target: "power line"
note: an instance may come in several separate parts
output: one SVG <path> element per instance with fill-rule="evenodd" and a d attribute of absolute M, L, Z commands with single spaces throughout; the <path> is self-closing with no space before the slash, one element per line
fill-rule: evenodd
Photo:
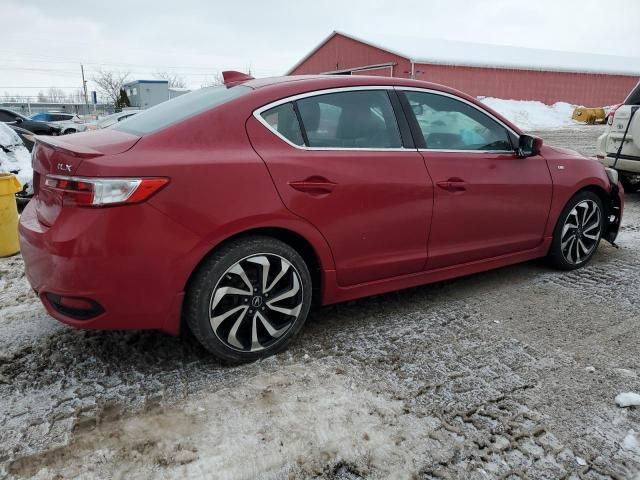
<path fill-rule="evenodd" d="M 0 86 L 0 89 L 8 89 L 12 88 L 21 89 L 41 89 L 58 88 L 62 89 L 63 88 L 82 88 L 78 85 L 70 86 L 60 86 L 55 85 L 51 86 Z"/>
<path fill-rule="evenodd" d="M 96 61 L 92 62 L 89 61 L 82 64 L 89 65 L 103 66 L 140 67 L 166 69 L 186 69 L 184 70 L 193 69 L 210 69 L 211 67 L 196 65 L 187 66 L 181 65 L 169 65 L 149 64 L 129 63 L 125 63 L 105 61 L 106 62 Z M 52 57 L 24 54 L 21 53 L 18 57 L 17 54 L 15 60 L 24 60 L 24 58 L 40 59 L 40 62 L 77 64 L 77 60 L 60 60 L 60 57 Z M 15 51 L 12 51 L 0 49 L 0 53 L 4 51 L 15 54 Z M 2 56 L 6 60 L 13 60 L 13 59 Z M 150 52 L 146 51 L 143 53 L 147 54 Z"/>

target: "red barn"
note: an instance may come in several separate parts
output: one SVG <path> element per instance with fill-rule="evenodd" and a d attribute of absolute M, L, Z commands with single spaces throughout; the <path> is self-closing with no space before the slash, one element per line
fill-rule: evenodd
<path fill-rule="evenodd" d="M 373 42 L 335 31 L 292 68 L 287 74 L 335 74 L 372 75 L 414 78 L 447 85 L 475 96 L 495 97 L 504 99 L 535 100 L 550 104 L 560 101 L 587 106 L 605 106 L 622 102 L 628 93 L 636 84 L 640 75 L 640 59 L 635 58 L 544 50 L 437 40 L 414 39 L 405 37 L 383 37 Z"/>

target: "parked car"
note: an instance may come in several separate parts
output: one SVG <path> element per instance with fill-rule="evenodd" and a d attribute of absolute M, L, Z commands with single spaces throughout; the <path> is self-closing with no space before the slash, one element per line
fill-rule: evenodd
<path fill-rule="evenodd" d="M 19 113 L 7 108 L 0 108 L 0 122 L 18 126 L 35 134 L 40 135 L 59 135 L 61 132 L 61 127 L 51 123 L 33 120 Z"/>
<path fill-rule="evenodd" d="M 104 117 L 88 125 L 88 128 L 93 130 L 97 129 L 101 129 L 109 127 L 136 114 L 141 112 L 143 110 L 127 110 L 119 112 Z"/>
<path fill-rule="evenodd" d="M 22 191 L 17 194 L 20 198 L 27 198 L 33 195 L 33 172 L 31 164 L 31 156 L 18 134 L 11 128 L 4 123 L 0 123 L 0 172 L 16 174 L 23 187 Z"/>
<path fill-rule="evenodd" d="M 18 135 L 29 152 L 31 152 L 35 141 L 33 133 L 14 124 L 4 124 L 13 130 Z"/>
<path fill-rule="evenodd" d="M 61 112 L 40 112 L 34 114 L 29 117 L 33 120 L 42 121 L 59 126 L 61 130 L 61 134 L 70 134 L 85 131 L 87 128 L 83 121 L 77 114 Z"/>
<path fill-rule="evenodd" d="M 623 102 L 610 112 L 605 132 L 597 140 L 597 158 L 606 166 L 614 168 L 619 172 L 625 190 L 629 192 L 636 192 L 640 187 L 640 111 L 640 81 Z"/>
<path fill-rule="evenodd" d="M 312 304 L 325 305 L 456 277 L 546 256 L 558 269 L 572 270 L 589 263 L 602 238 L 614 243 L 622 215 L 623 199 L 615 171 L 573 151 L 547 146 L 471 96 L 443 86 L 409 79 L 356 76 L 287 77 L 256 80 L 242 74 L 225 72 L 226 86 L 206 88 L 169 100 L 107 129 L 64 137 L 38 138 L 33 154 L 38 187 L 19 224 L 26 275 L 49 314 L 74 327 L 97 329 L 158 329 L 176 335 L 186 325 L 210 352 L 229 362 L 250 361 L 281 351 L 301 329 Z"/>

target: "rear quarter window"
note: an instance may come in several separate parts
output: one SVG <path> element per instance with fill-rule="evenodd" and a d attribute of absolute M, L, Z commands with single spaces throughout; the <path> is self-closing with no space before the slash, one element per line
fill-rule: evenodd
<path fill-rule="evenodd" d="M 221 86 L 217 87 L 206 87 L 161 103 L 117 123 L 110 128 L 140 136 L 148 135 L 227 102 L 251 91 L 251 88 L 241 85 L 237 85 L 229 88 Z"/>
<path fill-rule="evenodd" d="M 300 146 L 304 145 L 304 141 L 299 123 L 292 103 L 287 103 L 282 105 L 272 108 L 262 113 L 261 116 L 270 127 L 293 144 Z"/>

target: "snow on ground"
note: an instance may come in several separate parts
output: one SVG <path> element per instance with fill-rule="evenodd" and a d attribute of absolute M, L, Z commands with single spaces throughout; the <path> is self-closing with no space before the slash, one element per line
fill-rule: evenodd
<path fill-rule="evenodd" d="M 627 435 L 624 439 L 622 445 L 625 450 L 634 451 L 640 452 L 640 441 L 638 437 L 634 431 L 630 430 Z"/>
<path fill-rule="evenodd" d="M 314 310 L 301 333 L 288 350 L 263 361 L 241 366 L 222 366 L 191 338 L 175 338 L 153 332 L 104 332 L 75 330 L 48 317 L 27 283 L 20 255 L 0 260 L 0 478 L 54 480 L 65 478 L 190 479 L 209 478 L 259 480 L 291 479 L 348 480 L 403 478 L 527 479 L 609 480 L 634 478 L 640 469 L 640 450 L 634 447 L 640 423 L 640 408 L 619 409 L 611 399 L 617 392 L 640 392 L 638 308 L 640 304 L 640 195 L 628 195 L 619 250 L 603 243 L 589 267 L 571 272 L 556 272 L 542 262 L 532 262 L 464 278 Z M 550 144 L 575 148 L 589 155 L 602 126 L 537 132 Z"/>
<path fill-rule="evenodd" d="M 15 172 L 22 185 L 31 184 L 33 176 L 33 172 L 31 164 L 31 155 L 18 135 L 9 127 L 0 122 L 0 172 Z"/>
<path fill-rule="evenodd" d="M 615 401 L 618 406 L 623 407 L 636 406 L 640 406 L 640 394 L 630 392 L 626 392 L 620 394 L 616 396 Z"/>
<path fill-rule="evenodd" d="M 507 100 L 489 97 L 479 97 L 482 102 L 508 119 L 524 130 L 543 129 L 555 129 L 579 124 L 571 118 L 573 111 L 575 107 L 569 103 L 559 102 L 552 105 L 547 105 L 539 101 Z"/>

